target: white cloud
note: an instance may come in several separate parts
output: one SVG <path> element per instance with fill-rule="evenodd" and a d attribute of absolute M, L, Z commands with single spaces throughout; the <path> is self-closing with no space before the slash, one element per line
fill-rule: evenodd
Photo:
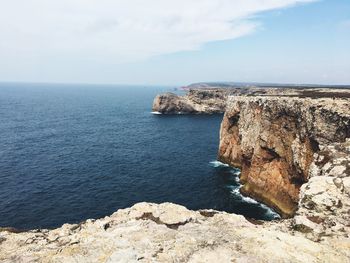
<path fill-rule="evenodd" d="M 41 61 L 48 61 L 52 58 L 63 57 L 96 61 L 108 60 L 117 63 L 140 60 L 152 56 L 181 51 L 198 49 L 207 42 L 237 38 L 254 32 L 259 24 L 259 20 L 253 17 L 260 12 L 287 7 L 299 3 L 311 2 L 313 0 L 113 0 L 0 0 L 0 54 L 2 61 L 6 60 Z"/>

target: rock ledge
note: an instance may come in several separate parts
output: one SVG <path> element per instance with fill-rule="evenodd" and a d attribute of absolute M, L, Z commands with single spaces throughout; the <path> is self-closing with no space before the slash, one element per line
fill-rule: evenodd
<path fill-rule="evenodd" d="M 350 244 L 349 239 L 339 237 L 326 239 L 321 242 L 315 242 L 306 238 L 303 233 L 289 230 L 288 226 L 291 222 L 268 223 L 256 225 L 249 222 L 241 216 L 212 210 L 192 211 L 182 206 L 169 203 L 160 204 L 144 203 L 139 203 L 130 208 L 120 210 L 108 217 L 96 220 L 88 220 L 80 224 L 65 224 L 60 228 L 52 230 L 37 230 L 21 233 L 12 233 L 8 231 L 0 231 L 0 262 L 7 262 L 234 262 L 349 262 L 350 252 Z"/>

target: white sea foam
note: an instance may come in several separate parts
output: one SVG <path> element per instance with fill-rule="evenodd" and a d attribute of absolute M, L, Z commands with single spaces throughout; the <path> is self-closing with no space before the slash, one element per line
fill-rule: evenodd
<path fill-rule="evenodd" d="M 243 196 L 240 192 L 240 188 L 243 186 L 238 186 L 240 187 L 231 188 L 231 193 L 243 201 L 247 203 L 253 204 L 257 204 L 265 210 L 265 213 L 267 217 L 275 219 L 280 219 L 280 215 L 277 213 L 271 208 L 259 202 L 252 198 L 245 196 Z"/>
<path fill-rule="evenodd" d="M 231 193 L 235 195 L 240 197 L 241 196 L 240 191 L 239 192 L 240 187 L 235 187 L 235 188 L 231 190 Z"/>
<path fill-rule="evenodd" d="M 265 210 L 265 213 L 266 217 L 273 219 L 280 219 L 280 215 L 277 213 L 271 208 L 259 202 L 252 198 L 247 196 L 243 196 L 240 192 L 240 188 L 243 187 L 239 183 L 239 177 L 241 173 L 240 169 L 234 168 L 232 168 L 229 172 L 233 175 L 237 175 L 234 177 L 236 184 L 237 182 L 240 186 L 234 185 L 227 185 L 226 187 L 228 188 L 232 195 L 233 195 L 244 203 L 255 204 L 259 206 Z M 213 161 L 212 160 L 209 164 L 213 167 L 217 168 L 222 167 L 229 167 L 229 165 L 221 162 L 217 160 Z"/>
<path fill-rule="evenodd" d="M 240 182 L 240 178 L 237 176 L 235 176 L 234 179 L 236 183 L 239 183 Z"/>
<path fill-rule="evenodd" d="M 266 210 L 265 214 L 269 217 L 270 217 L 274 219 L 279 219 L 281 218 L 280 215 L 271 208 L 267 206 L 264 204 L 260 203 L 260 206 Z"/>
<path fill-rule="evenodd" d="M 231 189 L 231 193 L 235 195 L 237 197 L 243 201 L 247 203 L 257 204 L 259 203 L 255 200 L 249 197 L 243 196 L 240 192 L 240 188 L 243 186 L 240 186 L 236 188 L 232 190 Z"/>
<path fill-rule="evenodd" d="M 162 113 L 157 111 L 153 111 L 153 112 L 150 113 L 156 115 L 161 115 Z"/>
<path fill-rule="evenodd" d="M 219 167 L 229 167 L 229 165 L 216 160 L 215 161 L 211 161 L 209 164 L 214 167 L 216 168 Z"/>
<path fill-rule="evenodd" d="M 242 200 L 243 200 L 248 203 L 257 204 L 259 203 L 254 199 L 246 196 L 244 196 L 242 194 Z"/>
<path fill-rule="evenodd" d="M 232 168 L 232 170 L 230 172 L 231 174 L 239 176 L 241 173 L 241 171 L 240 170 L 236 168 Z"/>

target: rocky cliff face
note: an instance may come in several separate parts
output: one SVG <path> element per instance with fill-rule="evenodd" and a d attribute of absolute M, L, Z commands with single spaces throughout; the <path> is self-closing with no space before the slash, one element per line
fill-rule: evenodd
<path fill-rule="evenodd" d="M 246 86 L 238 87 L 232 86 L 220 87 L 210 86 L 206 84 L 189 85 L 187 94 L 180 96 L 173 93 L 167 93 L 156 96 L 153 102 L 152 111 L 164 114 L 203 114 L 224 113 L 226 108 L 226 104 L 228 96 L 272 96 L 295 97 L 307 98 L 310 97 L 326 98 L 333 97 L 350 98 L 350 91 L 342 89 L 318 88 L 310 88 L 282 87 L 268 87 Z"/>
<path fill-rule="evenodd" d="M 345 238 L 334 238 L 319 242 L 315 242 L 308 239 L 302 233 L 289 231 L 284 223 L 254 224 L 248 221 L 242 216 L 209 210 L 191 211 L 181 206 L 168 203 L 160 204 L 140 203 L 131 208 L 120 210 L 108 217 L 97 220 L 88 220 L 80 224 L 66 224 L 56 230 L 38 230 L 21 233 L 12 233 L 8 231 L 0 231 L 0 262 L 155 262 L 321 262 L 349 262 L 350 252 L 350 241 Z"/>
<path fill-rule="evenodd" d="M 340 146 L 334 146 L 332 153 L 328 153 L 332 144 L 343 145 L 350 136 L 350 104 L 348 99 L 321 98 L 317 99 L 293 97 L 256 96 L 258 97 L 231 96 L 228 101 L 226 111 L 221 128 L 220 136 L 219 159 L 224 162 L 242 169 L 241 181 L 244 185 L 241 190 L 244 194 L 249 195 L 273 207 L 285 217 L 293 216 L 298 208 L 300 187 L 308 182 L 310 177 L 317 176 L 329 176 L 323 170 L 328 169 L 333 171 L 333 176 L 349 178 L 348 161 L 345 153 L 340 154 Z M 304 195 L 308 193 L 308 188 L 304 185 Z M 338 162 L 342 163 L 342 166 L 338 166 Z M 310 181 L 321 180 L 317 178 Z M 339 160 L 338 156 L 343 156 Z M 306 199 L 302 195 L 302 200 Z"/>
<path fill-rule="evenodd" d="M 156 96 L 153 103 L 152 111 L 157 112 L 164 114 L 200 114 L 204 113 L 208 114 L 219 113 L 223 113 L 225 109 L 226 102 L 229 91 L 222 89 L 193 89 L 195 90 L 190 90 L 186 96 L 179 96 L 175 94 L 171 93 L 167 93 Z"/>

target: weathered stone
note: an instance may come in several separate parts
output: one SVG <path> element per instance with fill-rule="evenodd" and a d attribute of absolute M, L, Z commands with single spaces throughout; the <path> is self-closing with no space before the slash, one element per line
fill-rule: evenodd
<path fill-rule="evenodd" d="M 20 233 L 0 232 L 2 242 L 0 242 L 0 262 L 166 262 L 348 262 L 350 255 L 350 241 L 343 238 L 339 238 L 321 242 L 314 242 L 306 238 L 301 234 L 294 235 L 290 232 L 278 229 L 275 222 L 259 225 L 252 224 L 241 216 L 211 210 L 210 216 L 203 215 L 199 212 L 191 211 L 181 206 L 168 203 L 161 204 L 141 203 L 130 208 L 119 210 L 111 216 L 96 220 L 88 220 L 78 225 L 67 224 L 57 229 L 37 233 L 33 231 Z M 175 229 L 168 226 L 175 224 L 179 226 Z M 106 224 L 110 225 L 107 229 L 103 228 Z"/>
<path fill-rule="evenodd" d="M 193 84 L 187 87 L 183 87 L 188 91 L 186 95 L 181 96 L 173 93 L 167 93 L 156 96 L 154 100 L 152 110 L 159 113 L 166 114 L 206 114 L 221 113 L 225 112 L 227 97 L 231 95 L 238 96 L 278 96 L 283 97 L 316 98 L 350 98 L 350 92 L 345 89 L 335 89 L 311 87 L 305 88 L 288 86 L 290 87 L 259 87 L 252 85 L 250 86 L 224 85 L 200 83 L 198 84 Z M 327 126 L 323 128 L 327 129 Z"/>
<path fill-rule="evenodd" d="M 225 90 L 212 90 L 190 90 L 186 96 L 179 96 L 175 94 L 171 93 L 167 93 L 160 95 L 156 96 L 153 103 L 152 111 L 157 112 L 164 114 L 200 114 L 204 113 L 208 114 L 219 113 L 223 113 L 225 110 L 226 101 L 227 97 L 229 91 Z"/>
<path fill-rule="evenodd" d="M 285 217 L 293 216 L 298 207 L 299 193 L 300 186 L 308 181 L 308 177 L 322 174 L 319 170 L 324 170 L 331 176 L 348 176 L 349 155 L 342 154 L 343 162 L 339 163 L 339 145 L 344 143 L 349 135 L 350 119 L 350 103 L 348 99 L 338 99 L 336 105 L 331 98 L 314 99 L 308 98 L 261 96 L 231 96 L 228 100 L 225 115 L 221 126 L 219 154 L 219 160 L 242 169 L 241 180 L 244 185 L 241 189 L 242 193 L 253 197 L 273 207 Z M 334 147 L 333 156 L 325 146 L 333 143 L 339 143 Z M 317 157 L 318 152 L 328 156 Z"/>

